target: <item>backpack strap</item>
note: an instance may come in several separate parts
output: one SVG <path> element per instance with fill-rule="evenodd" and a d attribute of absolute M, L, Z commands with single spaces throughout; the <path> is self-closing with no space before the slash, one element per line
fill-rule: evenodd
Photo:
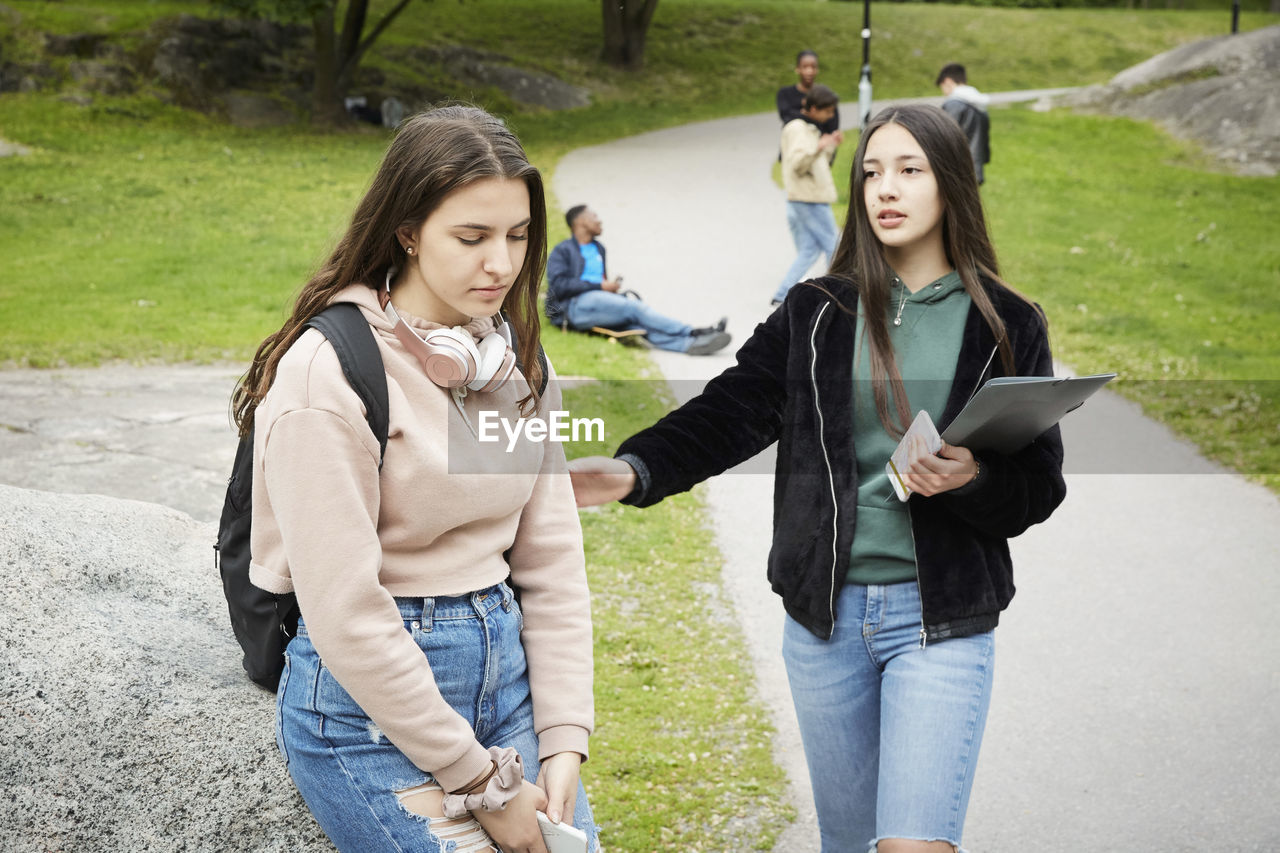
<path fill-rule="evenodd" d="M 308 321 L 307 325 L 319 330 L 332 344 L 346 379 L 364 403 L 370 427 L 378 441 L 380 449 L 379 471 L 385 454 L 389 430 L 389 407 L 386 374 L 374 333 L 358 307 L 351 303 L 336 303 Z"/>
<path fill-rule="evenodd" d="M 357 306 L 351 303 L 338 303 L 330 306 L 308 321 L 307 325 L 319 330 L 332 344 L 347 381 L 358 394 L 365 406 L 370 427 L 379 443 L 380 450 L 379 469 L 385 454 L 389 431 L 389 403 L 385 370 L 373 331 Z M 540 396 L 545 392 L 549 379 L 549 365 L 544 349 L 539 347 L 537 357 L 542 373 L 538 391 Z M 513 329 L 512 351 L 519 352 Z M 523 373 L 523 367 L 517 359 L 517 365 Z"/>

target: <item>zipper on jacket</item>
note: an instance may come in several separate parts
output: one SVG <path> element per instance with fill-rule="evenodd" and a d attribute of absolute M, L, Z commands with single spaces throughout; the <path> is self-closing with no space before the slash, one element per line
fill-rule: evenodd
<path fill-rule="evenodd" d="M 921 581 L 919 564 L 913 525 L 911 521 L 911 511 L 910 506 L 908 502 L 907 509 L 911 537 L 917 587 L 921 602 L 920 626 L 920 648 L 925 649 L 927 645 L 927 632 L 923 612 L 923 593 Z M 998 350 L 998 342 L 993 348 L 973 388 L 968 396 L 968 400 L 972 400 L 982 385 L 987 372 Z"/>
<path fill-rule="evenodd" d="M 816 380 L 816 363 L 817 359 L 816 338 L 818 327 L 830 303 L 824 304 L 814 322 L 810 335 L 811 357 L 810 377 L 814 396 L 814 405 L 818 420 L 818 436 L 828 474 L 830 491 L 833 505 L 832 541 L 832 556 L 829 603 L 829 614 L 833 633 L 835 624 L 834 599 L 836 594 L 835 573 L 838 560 L 838 525 L 839 507 L 836 493 L 833 473 L 825 442 L 824 429 L 825 425 L 818 396 L 818 388 Z"/>
<path fill-rule="evenodd" d="M 967 400 L 972 400 L 982 385 L 987 372 L 998 349 L 999 345 L 998 342 L 993 348 L 975 385 L 968 396 Z"/>
<path fill-rule="evenodd" d="M 909 502 L 908 501 L 907 509 L 913 553 L 913 560 L 915 567 L 915 571 L 918 593 L 920 597 L 920 648 L 925 650 L 927 643 L 927 632 L 924 620 L 923 611 L 923 596 L 918 558 Z"/>

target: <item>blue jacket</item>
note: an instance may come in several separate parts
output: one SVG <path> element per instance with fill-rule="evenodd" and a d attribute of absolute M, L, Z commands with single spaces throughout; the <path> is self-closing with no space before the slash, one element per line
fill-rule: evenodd
<path fill-rule="evenodd" d="M 578 295 L 589 290 L 600 289 L 600 284 L 582 280 L 584 262 L 577 240 L 571 237 L 555 245 L 549 257 L 547 267 L 548 288 L 545 303 L 545 311 L 550 321 L 557 326 L 563 326 L 566 321 L 565 313 L 572 299 Z M 599 251 L 607 280 L 607 265 L 605 248 L 600 242 L 593 240 Z"/>

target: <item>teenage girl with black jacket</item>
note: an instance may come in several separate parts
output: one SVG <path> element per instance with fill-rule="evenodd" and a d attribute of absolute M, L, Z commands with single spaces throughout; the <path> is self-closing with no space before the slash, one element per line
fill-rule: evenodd
<path fill-rule="evenodd" d="M 1052 376 L 1046 325 L 1041 310 L 1000 280 L 964 135 L 952 119 L 934 107 L 908 106 L 883 110 L 864 131 L 855 158 L 847 221 L 829 276 L 800 284 L 739 350 L 737 364 L 710 382 L 702 394 L 622 444 L 616 457 L 573 460 L 570 465 L 580 506 L 615 500 L 645 507 L 736 465 L 777 441 L 773 543 L 768 562 L 769 579 L 787 609 L 783 651 L 812 780 L 824 853 L 864 850 L 897 853 L 958 850 L 990 697 L 993 669 L 993 628 L 1015 592 L 1007 540 L 1048 517 L 1065 496 L 1060 431 L 1054 426 L 1021 451 L 1007 455 L 946 445 L 937 455 L 915 454 L 902 475 L 912 494 L 906 504 L 895 500 L 883 466 L 915 414 L 923 408 L 943 431 L 981 384 L 993 376 Z"/>

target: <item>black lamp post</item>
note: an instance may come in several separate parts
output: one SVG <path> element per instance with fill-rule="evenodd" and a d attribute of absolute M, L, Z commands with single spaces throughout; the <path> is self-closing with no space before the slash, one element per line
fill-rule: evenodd
<path fill-rule="evenodd" d="M 1233 0 L 1232 5 L 1231 32 L 1233 34 L 1238 34 L 1238 24 L 1240 12 L 1240 4 L 1239 0 Z"/>
<path fill-rule="evenodd" d="M 859 130 L 865 129 L 870 120 L 870 116 L 872 101 L 872 91 L 870 57 L 870 0 L 864 0 L 864 15 L 863 28 L 861 33 L 863 41 L 863 62 L 858 90 L 859 94 Z"/>

